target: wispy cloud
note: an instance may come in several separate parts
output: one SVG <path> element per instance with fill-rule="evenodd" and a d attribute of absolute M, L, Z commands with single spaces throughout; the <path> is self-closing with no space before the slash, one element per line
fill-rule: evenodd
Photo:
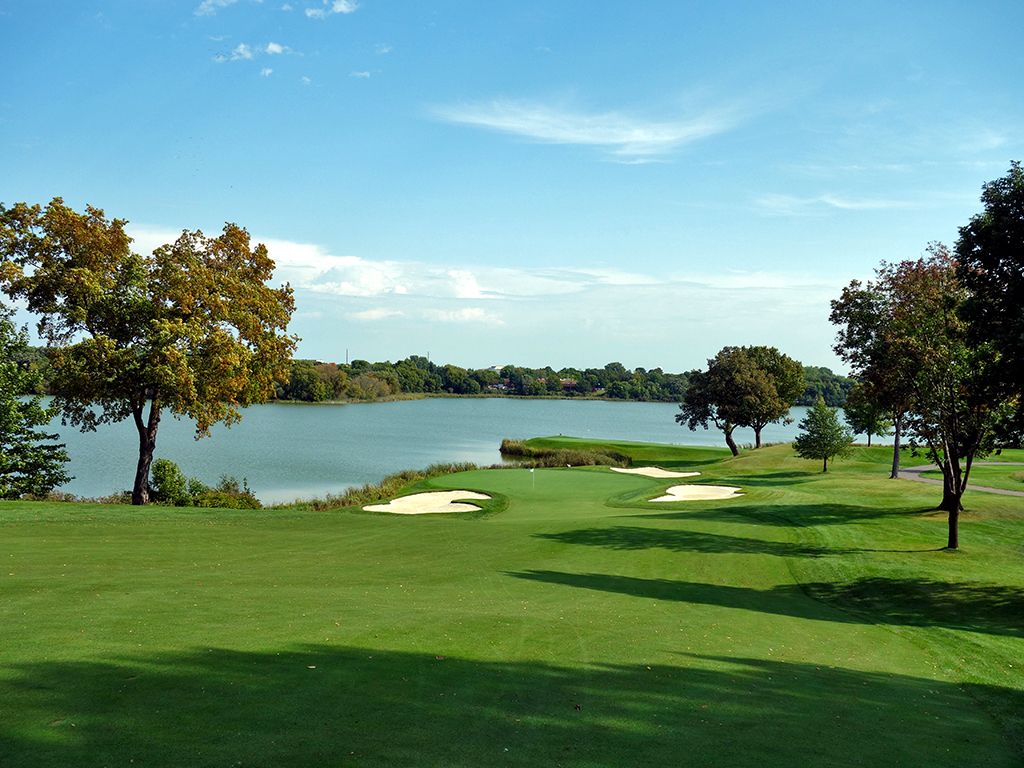
<path fill-rule="evenodd" d="M 504 325 L 505 321 L 500 317 L 479 307 L 466 307 L 451 310 L 437 309 L 427 309 L 422 312 L 424 318 L 432 321 L 448 323 L 465 323 L 499 325 Z"/>
<path fill-rule="evenodd" d="M 273 73 L 273 68 L 265 67 L 261 69 L 260 74 L 263 77 L 270 77 Z"/>
<path fill-rule="evenodd" d="M 305 14 L 308 18 L 325 19 L 329 16 L 337 14 L 349 14 L 355 12 L 359 7 L 358 3 L 354 0 L 323 0 L 322 7 L 306 7 Z"/>
<path fill-rule="evenodd" d="M 206 16 L 215 14 L 218 10 L 235 4 L 238 0 L 204 0 L 194 9 L 194 14 L 198 16 Z"/>
<path fill-rule="evenodd" d="M 438 118 L 449 122 L 488 129 L 520 136 L 544 143 L 582 145 L 599 147 L 624 160 L 646 160 L 667 154 L 684 145 L 727 131 L 737 124 L 739 117 L 734 109 L 711 110 L 671 120 L 650 120 L 619 112 L 588 113 L 565 110 L 543 104 L 504 100 L 494 100 L 487 102 L 434 108 L 433 114 Z"/>
<path fill-rule="evenodd" d="M 364 322 L 378 321 L 397 317 L 401 317 L 405 315 L 404 311 L 379 307 L 350 313 L 348 316 L 352 319 Z"/>
<path fill-rule="evenodd" d="M 810 197 L 802 197 L 784 194 L 766 194 L 755 199 L 754 206 L 763 213 L 774 216 L 819 216 L 835 210 L 848 211 L 873 211 L 906 209 L 919 207 L 920 203 L 915 201 L 878 198 L 850 198 L 832 194 L 826 194 Z"/>
<path fill-rule="evenodd" d="M 349 73 L 350 77 L 358 79 L 368 79 L 371 77 L 371 73 L 368 71 L 353 71 Z"/>
<path fill-rule="evenodd" d="M 391 52 L 393 48 L 391 45 L 383 43 L 378 43 L 375 47 L 375 53 L 378 55 L 385 55 Z"/>
<path fill-rule="evenodd" d="M 267 43 L 264 49 L 264 52 L 270 55 L 278 55 L 286 53 L 290 50 L 287 46 L 272 41 Z"/>

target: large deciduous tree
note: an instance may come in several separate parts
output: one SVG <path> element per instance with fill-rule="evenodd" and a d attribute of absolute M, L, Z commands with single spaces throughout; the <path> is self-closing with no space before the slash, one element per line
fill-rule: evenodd
<path fill-rule="evenodd" d="M 1024 169 L 1019 162 L 1014 162 L 1006 176 L 984 185 L 981 199 L 985 209 L 961 229 L 955 249 L 960 279 L 969 292 L 964 308 L 964 316 L 968 320 L 970 338 L 976 343 L 988 343 L 997 354 L 994 366 L 1004 399 L 1016 403 L 1015 435 L 1010 436 L 1019 441 L 1024 433 Z"/>
<path fill-rule="evenodd" d="M 713 358 L 708 360 L 708 370 L 691 372 L 676 421 L 694 430 L 698 425 L 706 429 L 712 424 L 722 431 L 733 455 L 738 455 L 739 449 L 731 435 L 738 425 L 754 429 L 756 448 L 761 446 L 761 431 L 769 423 L 787 419 L 790 408 L 804 388 L 802 365 L 772 347 L 725 347 Z"/>
<path fill-rule="evenodd" d="M 891 413 L 893 425 L 893 454 L 890 477 L 896 480 L 899 476 L 902 443 L 908 414 L 913 403 L 915 389 L 914 379 L 920 364 L 904 345 L 900 344 L 893 325 L 892 299 L 879 273 L 877 280 L 866 283 L 855 280 L 843 289 L 840 298 L 831 302 L 830 321 L 838 327 L 834 351 L 848 364 L 864 386 L 864 394 L 878 408 Z"/>
<path fill-rule="evenodd" d="M 854 373 L 860 378 L 892 388 L 901 386 L 908 409 L 907 424 L 916 444 L 921 446 L 943 472 L 943 496 L 938 508 L 948 513 L 948 548 L 958 548 L 958 519 L 974 460 L 994 448 L 998 427 L 1004 422 L 1011 404 L 1003 398 L 997 370 L 998 356 L 990 345 L 971 342 L 962 313 L 968 293 L 957 277 L 956 263 L 942 244 L 932 244 L 925 258 L 880 266 L 877 281 L 869 286 L 880 314 L 870 332 L 860 339 L 857 326 L 848 325 L 839 333 L 846 359 L 856 361 Z"/>
<path fill-rule="evenodd" d="M 132 495 L 134 505 L 148 502 L 148 478 L 163 410 L 195 420 L 197 438 L 207 435 L 214 422 L 234 423 L 241 418 L 239 408 L 264 400 L 274 392 L 275 381 L 287 381 L 289 360 L 297 339 L 285 333 L 294 305 L 291 287 L 268 288 L 275 266 L 263 244 L 251 247 L 247 230 L 228 223 L 218 237 L 207 237 L 200 231 L 184 231 L 175 242 L 162 246 L 146 256 L 134 253 L 122 219 L 108 219 L 102 210 L 91 207 L 78 214 L 57 197 L 45 207 L 20 203 L 0 209 L 0 285 L 9 296 L 26 301 L 29 310 L 39 316 L 38 330 L 51 347 L 53 401 L 68 422 L 88 432 L 100 424 L 132 418 L 138 432 L 139 454 Z"/>
<path fill-rule="evenodd" d="M 54 414 L 42 405 L 40 396 L 33 394 L 38 388 L 41 374 L 24 363 L 23 358 L 27 350 L 27 334 L 12 323 L 13 311 L 0 305 L 0 498 L 17 499 L 24 495 L 43 495 L 71 479 L 64 469 L 69 458 L 63 444 L 53 442 L 59 436 L 38 428 L 48 424 Z"/>

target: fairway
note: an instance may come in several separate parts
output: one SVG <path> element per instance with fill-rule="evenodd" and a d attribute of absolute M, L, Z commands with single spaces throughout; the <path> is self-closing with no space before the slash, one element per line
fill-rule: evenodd
<path fill-rule="evenodd" d="M 0 766 L 245 766 L 376 765 L 457 766 L 797 765 L 1016 766 L 1024 759 L 1024 597 L 1024 499 L 967 493 L 959 553 L 944 552 L 945 518 L 932 512 L 936 488 L 886 479 L 890 448 L 861 448 L 825 473 L 784 444 L 730 457 L 725 450 L 605 442 L 641 464 L 702 474 L 685 480 L 615 473 L 603 467 L 483 470 L 433 478 L 411 490 L 470 490 L 492 497 L 481 512 L 412 516 L 365 512 L 235 511 L 0 503 Z M 744 496 L 719 501 L 648 502 L 679 483 L 739 486 Z M 583 440 L 547 438 L 538 445 L 588 447 Z"/>

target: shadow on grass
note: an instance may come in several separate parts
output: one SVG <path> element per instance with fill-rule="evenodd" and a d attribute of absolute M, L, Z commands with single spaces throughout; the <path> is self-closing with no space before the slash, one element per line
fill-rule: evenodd
<path fill-rule="evenodd" d="M 812 545 L 673 529 L 623 526 L 581 529 L 554 533 L 534 534 L 539 538 L 571 544 L 603 547 L 616 550 L 662 549 L 678 552 L 759 554 L 786 557 L 815 557 L 848 554 L 857 551 L 838 547 L 823 547 Z"/>
<path fill-rule="evenodd" d="M 791 527 L 805 527 L 842 524 L 860 521 L 893 517 L 909 517 L 924 514 L 934 514 L 935 509 L 909 508 L 886 508 L 878 506 L 863 506 L 844 504 L 816 504 L 773 504 L 764 506 L 731 504 L 699 509 L 647 514 L 639 516 L 645 518 L 732 521 L 763 525 Z"/>
<path fill-rule="evenodd" d="M 782 585 L 765 590 L 667 579 L 649 579 L 603 574 L 580 574 L 549 571 L 531 570 L 507 574 L 513 577 L 547 583 L 654 599 L 726 607 L 801 618 L 846 623 L 871 623 L 957 629 L 1004 636 L 1024 637 L 1024 596 L 1017 590 L 997 585 L 964 585 L 921 579 L 866 578 L 843 584 L 818 583 Z M 819 599 L 809 601 L 808 595 Z"/>
<path fill-rule="evenodd" d="M 214 649 L 109 661 L 33 663 L 8 668 L 0 681 L 0 762 L 7 768 L 59 766 L 141 765 L 154 766 L 390 766 L 558 766 L 678 765 L 743 766 L 805 765 L 1012 765 L 1019 760 L 1006 736 L 958 685 L 907 676 L 757 659 L 679 655 L 680 665 L 615 664 L 567 667 L 549 663 L 481 661 L 423 653 L 317 645 L 261 652 Z M 1024 710 L 1020 691 L 975 685 L 973 693 L 1004 704 L 1007 711 Z"/>

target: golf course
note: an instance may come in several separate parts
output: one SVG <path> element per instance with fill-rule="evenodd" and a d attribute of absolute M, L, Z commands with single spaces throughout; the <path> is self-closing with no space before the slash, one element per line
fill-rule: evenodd
<path fill-rule="evenodd" d="M 944 551 L 946 514 L 934 512 L 940 488 L 888 478 L 891 447 L 858 447 L 823 473 L 817 462 L 799 459 L 787 443 L 731 455 L 726 449 L 606 442 L 638 466 L 702 474 L 679 479 L 613 472 L 607 467 L 478 470 L 431 478 L 401 492 L 472 491 L 473 512 L 413 515 L 348 509 L 319 512 L 297 507 L 248 511 L 5 501 L 0 513 L 0 766 L 467 766 L 790 765 L 1017 766 L 1024 756 L 1024 499 L 967 490 L 959 551 Z M 681 483 L 736 486 L 742 495 L 722 500 L 648 502 Z M 594 448 L 583 440 L 547 437 L 532 446 Z M 1022 462 L 1024 451 L 1007 451 L 999 459 Z"/>

